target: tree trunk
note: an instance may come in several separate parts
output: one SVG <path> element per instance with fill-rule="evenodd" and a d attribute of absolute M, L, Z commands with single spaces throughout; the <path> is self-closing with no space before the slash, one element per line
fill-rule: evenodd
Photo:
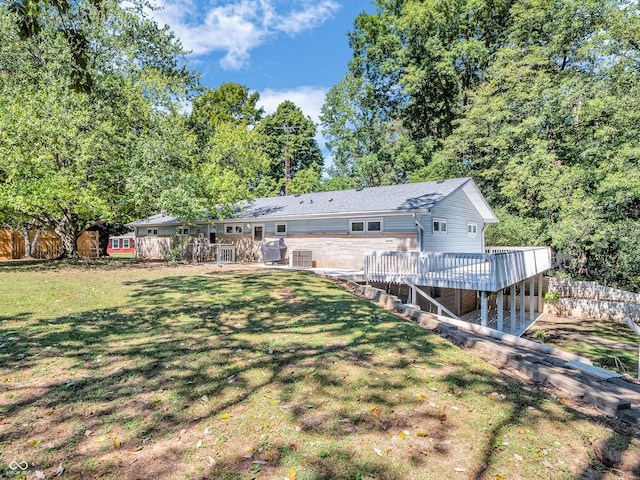
<path fill-rule="evenodd" d="M 31 242 L 29 236 L 29 230 L 26 225 L 25 225 L 21 232 L 22 234 L 23 239 L 24 243 L 24 253 L 22 257 L 22 258 L 27 259 L 31 258 L 33 257 L 32 253 Z"/>
<path fill-rule="evenodd" d="M 41 229 L 37 229 L 35 233 L 34 238 L 32 242 L 30 247 L 31 253 L 32 256 L 36 256 L 37 252 L 37 248 L 38 244 L 42 231 Z"/>
<path fill-rule="evenodd" d="M 60 258 L 78 258 L 79 256 L 77 248 L 77 243 L 78 233 L 76 224 L 69 219 L 67 215 L 64 215 L 60 221 L 55 227 L 54 230 L 61 242 L 62 248 Z"/>

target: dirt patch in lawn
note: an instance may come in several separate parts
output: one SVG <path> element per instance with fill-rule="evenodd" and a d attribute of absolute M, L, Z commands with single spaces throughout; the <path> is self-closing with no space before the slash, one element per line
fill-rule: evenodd
<path fill-rule="evenodd" d="M 615 371 L 637 377 L 638 353 L 638 343 L 640 339 L 623 321 L 613 320 L 600 320 L 558 315 L 545 314 L 523 337 L 530 340 L 542 343 L 589 358 L 595 365 Z"/>
<path fill-rule="evenodd" d="M 301 272 L 221 266 L 155 266 L 132 267 L 68 266 L 0 271 L 0 477 L 33 479 L 38 471 L 50 478 L 83 479 L 294 479 L 298 480 L 511 479 L 639 478 L 640 450 L 637 435 L 598 415 L 522 382 L 515 374 L 489 364 L 456 347 L 439 336 L 350 293 L 335 283 Z M 29 464 L 23 473 L 14 462 Z"/>

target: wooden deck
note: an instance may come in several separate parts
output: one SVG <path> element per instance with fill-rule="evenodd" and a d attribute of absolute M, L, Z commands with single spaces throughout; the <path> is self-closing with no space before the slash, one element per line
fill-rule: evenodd
<path fill-rule="evenodd" d="M 548 247 L 491 247 L 484 253 L 443 253 L 376 251 L 366 253 L 364 261 L 364 275 L 366 280 L 370 282 L 401 283 L 412 283 L 416 285 L 492 292 L 497 292 L 546 271 L 551 268 L 551 253 Z"/>

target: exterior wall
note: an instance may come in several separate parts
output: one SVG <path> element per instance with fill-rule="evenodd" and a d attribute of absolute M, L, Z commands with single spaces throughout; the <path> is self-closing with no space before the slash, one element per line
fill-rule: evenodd
<path fill-rule="evenodd" d="M 411 251 L 418 251 L 417 232 L 409 233 L 397 233 L 385 232 L 380 234 L 364 234 L 360 235 L 344 233 L 323 233 L 289 234 L 283 237 L 289 253 L 294 250 L 311 250 L 314 263 L 316 267 L 362 269 L 364 264 L 364 255 L 367 251 L 376 250 Z M 268 234 L 264 237 L 266 241 L 273 241 L 282 238 Z"/>
<path fill-rule="evenodd" d="M 425 229 L 422 240 L 421 251 L 434 252 L 444 252 L 483 253 L 483 219 L 463 191 L 459 190 L 453 193 L 432 209 L 430 215 L 419 215 L 420 222 Z M 434 218 L 447 219 L 447 233 L 433 233 L 433 222 Z M 478 231 L 476 235 L 468 235 L 467 230 L 468 221 L 476 223 Z"/>
<path fill-rule="evenodd" d="M 260 248 L 261 242 L 259 241 L 254 241 L 251 235 L 230 235 L 216 234 L 216 243 L 230 245 L 235 245 L 236 249 L 236 261 L 245 263 L 248 262 L 260 262 L 261 260 Z"/>
<path fill-rule="evenodd" d="M 171 237 L 167 236 L 161 237 L 155 236 L 136 237 L 135 250 L 135 255 L 137 258 L 156 259 L 166 259 L 171 247 Z"/>
<path fill-rule="evenodd" d="M 167 237 L 177 236 L 179 229 L 189 228 L 189 235 L 196 235 L 200 233 L 208 233 L 208 225 L 202 224 L 188 226 L 184 225 L 156 226 L 151 226 L 137 227 L 135 230 L 136 237 Z M 157 229 L 157 235 L 148 235 L 147 233 L 148 229 Z"/>
<path fill-rule="evenodd" d="M 460 316 L 477 309 L 477 293 L 473 290 L 459 290 L 448 288 L 433 289 L 429 287 L 418 287 L 427 294 L 431 296 L 439 303 L 452 312 Z M 421 310 L 434 313 L 437 313 L 437 308 L 424 298 L 418 295 L 416 300 Z"/>
<path fill-rule="evenodd" d="M 109 240 L 107 250 L 106 249 L 107 254 L 112 255 L 112 254 L 121 255 L 127 254 L 127 255 L 135 253 L 135 238 L 129 238 L 130 248 L 127 249 L 123 248 L 123 238 L 118 239 L 119 245 L 119 249 L 112 249 L 112 239 L 110 236 Z"/>
<path fill-rule="evenodd" d="M 350 223 L 351 220 L 381 218 L 383 222 L 383 231 L 386 233 L 395 232 L 405 232 L 410 233 L 417 232 L 417 227 L 413 219 L 412 215 L 391 215 L 387 216 L 365 215 L 355 215 L 347 217 L 341 217 L 335 216 L 324 218 L 297 220 L 293 220 L 278 222 L 271 221 L 263 222 L 256 221 L 255 223 L 264 223 L 266 234 L 275 234 L 275 227 L 276 223 L 286 223 L 288 234 L 323 233 L 349 233 Z"/>
<path fill-rule="evenodd" d="M 263 235 L 266 242 L 277 241 L 283 237 L 288 252 L 284 261 L 288 263 L 288 253 L 295 250 L 311 250 L 314 263 L 318 267 L 362 269 L 365 251 L 377 250 L 418 251 L 417 228 L 411 215 L 395 215 L 386 217 L 372 216 L 331 217 L 315 219 L 280 221 L 246 221 L 242 222 L 232 220 L 222 223 L 216 223 L 216 243 L 231 244 L 236 245 L 236 260 L 242 262 L 261 262 L 262 258 L 260 250 L 261 242 L 253 239 L 253 225 L 264 225 Z M 382 217 L 383 225 L 383 233 L 349 234 L 350 220 Z M 226 234 L 226 225 L 242 226 L 243 234 Z M 275 235 L 276 224 L 287 223 L 287 235 Z"/>

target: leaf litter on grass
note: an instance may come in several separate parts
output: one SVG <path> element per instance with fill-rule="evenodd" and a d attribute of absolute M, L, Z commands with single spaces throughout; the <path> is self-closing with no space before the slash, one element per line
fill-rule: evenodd
<path fill-rule="evenodd" d="M 330 282 L 303 273 L 184 267 L 112 271 L 108 277 L 98 270 L 55 277 L 69 291 L 81 282 L 101 284 L 100 293 L 83 291 L 82 303 L 65 302 L 68 312 L 48 309 L 48 301 L 33 300 L 28 316 L 21 316 L 20 345 L 2 347 L 13 360 L 0 367 L 0 378 L 20 379 L 14 367 L 29 358 L 30 367 L 47 373 L 5 383 L 7 390 L 0 395 L 0 414 L 14 429 L 5 442 L 9 452 L 25 448 L 20 437 L 40 440 L 27 448 L 41 471 L 50 472 L 65 461 L 65 478 L 174 478 L 202 468 L 205 476 L 220 478 L 249 475 L 256 464 L 265 478 L 318 478 L 449 478 L 454 474 L 471 476 L 484 469 L 507 478 L 547 478 L 550 464 L 557 478 L 572 478 L 595 465 L 586 439 L 609 438 L 612 430 L 562 402 L 520 387 L 518 381 L 466 354 L 435 335 L 351 295 Z M 638 452 L 637 439 L 627 435 L 620 466 L 628 471 Z M 29 275 L 12 274 L 0 289 L 5 294 L 29 284 Z M 15 335 L 13 325 L 0 322 L 0 342 Z M 107 305 L 87 311 L 87 304 Z M 45 355 L 41 345 L 53 346 Z M 150 321 L 157 330 L 147 331 Z M 536 455 L 543 448 L 548 455 Z"/>

